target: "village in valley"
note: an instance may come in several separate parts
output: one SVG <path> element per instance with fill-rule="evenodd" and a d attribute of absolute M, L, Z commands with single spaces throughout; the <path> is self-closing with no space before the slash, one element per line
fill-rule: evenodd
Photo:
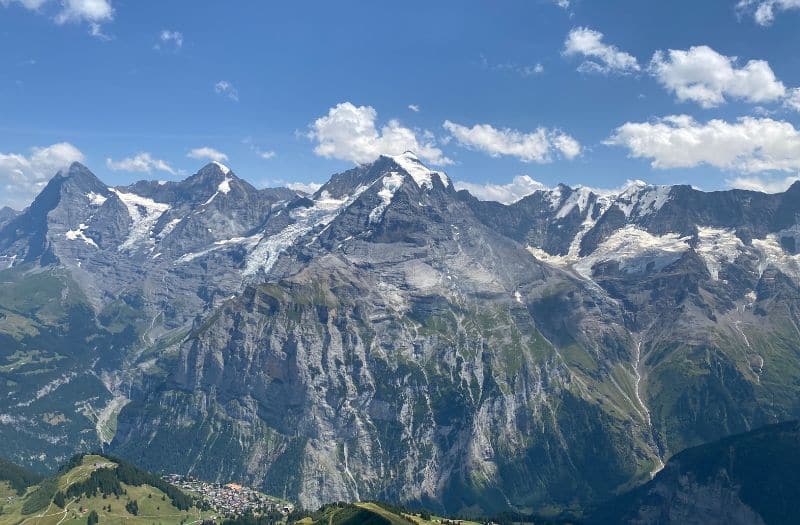
<path fill-rule="evenodd" d="M 235 483 L 220 484 L 199 480 L 190 476 L 175 474 L 164 475 L 163 479 L 185 491 L 200 496 L 208 505 L 222 516 L 239 516 L 247 514 L 261 514 L 275 512 L 286 514 L 291 513 L 295 506 L 288 502 L 260 492 L 252 488 Z"/>

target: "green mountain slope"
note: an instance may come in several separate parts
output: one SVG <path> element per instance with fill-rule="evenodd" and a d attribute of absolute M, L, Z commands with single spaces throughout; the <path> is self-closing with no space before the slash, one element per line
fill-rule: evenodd
<path fill-rule="evenodd" d="M 0 413 L 4 416 L 0 429 L 0 455 L 41 472 L 54 469 L 77 452 L 100 448 L 104 435 L 109 441 L 116 423 L 116 415 L 126 401 L 115 389 L 119 382 L 116 375 L 123 374 L 125 350 L 140 339 L 132 313 L 121 324 L 120 313 L 104 309 L 98 314 L 80 287 L 66 271 L 56 268 L 42 269 L 22 265 L 0 272 L 0 392 Z M 119 370 L 115 374 L 106 370 Z"/>
<path fill-rule="evenodd" d="M 316 511 L 300 518 L 297 514 L 288 516 L 288 523 L 295 523 L 299 525 L 429 525 L 448 522 L 446 518 L 433 516 L 426 512 L 416 512 L 380 502 L 369 502 L 347 503 L 339 503 L 325 504 Z M 463 525 L 477 525 L 477 522 L 458 520 Z M 247 525 L 243 522 L 235 522 L 231 521 L 224 525 Z"/>
<path fill-rule="evenodd" d="M 12 491 L 18 495 L 24 494 L 27 488 L 35 484 L 41 480 L 40 476 L 7 460 L 0 458 L 0 485 L 4 485 L 6 490 L 0 490 L 0 498 L 10 496 Z"/>
<path fill-rule="evenodd" d="M 199 523 L 213 515 L 213 511 L 202 511 L 195 506 L 195 498 L 166 483 L 156 476 L 124 463 L 120 463 L 98 455 L 75 456 L 57 475 L 25 489 L 18 497 L 11 496 L 4 500 L 0 512 L 0 525 L 83 525 L 89 522 L 91 517 L 96 517 L 98 523 L 135 525 L 158 523 L 162 525 Z"/>

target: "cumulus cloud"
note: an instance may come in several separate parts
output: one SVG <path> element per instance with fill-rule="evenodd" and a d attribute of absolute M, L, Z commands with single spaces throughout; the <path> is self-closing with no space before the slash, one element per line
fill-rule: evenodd
<path fill-rule="evenodd" d="M 174 175 L 176 172 L 166 161 L 153 158 L 149 152 L 141 152 L 131 157 L 124 158 L 116 162 L 110 158 L 106 158 L 106 164 L 109 169 L 116 171 L 122 171 L 151 173 L 154 171 L 160 171 L 169 173 Z"/>
<path fill-rule="evenodd" d="M 795 88 L 790 90 L 783 104 L 788 108 L 800 112 L 800 88 Z"/>
<path fill-rule="evenodd" d="M 58 24 L 72 23 L 88 23 L 91 35 L 103 39 L 110 39 L 107 35 L 103 33 L 101 24 L 112 21 L 114 16 L 114 11 L 110 0 L 60 0 L 58 3 L 60 8 L 52 19 Z M 55 0 L 0 0 L 0 5 L 6 7 L 12 4 L 18 4 L 27 9 L 44 14 L 50 10 L 43 9 L 49 4 L 57 5 Z"/>
<path fill-rule="evenodd" d="M 735 188 L 768 193 L 780 193 L 785 191 L 794 183 L 800 180 L 800 175 L 792 175 L 794 176 L 780 177 L 748 176 L 742 176 L 726 180 L 730 186 Z"/>
<path fill-rule="evenodd" d="M 420 112 L 420 106 L 415 104 L 409 104 L 407 108 L 416 113 Z"/>
<path fill-rule="evenodd" d="M 578 27 L 571 30 L 565 40 L 563 54 L 567 56 L 579 56 L 587 59 L 577 68 L 582 73 L 610 73 L 629 74 L 641 70 L 636 58 L 630 54 L 621 50 L 614 46 L 603 42 L 604 35 L 600 32 L 584 27 Z"/>
<path fill-rule="evenodd" d="M 667 90 L 675 94 L 678 100 L 695 102 L 706 108 L 718 106 L 726 101 L 726 97 L 740 99 L 755 103 L 772 102 L 780 99 L 786 95 L 786 88 L 777 78 L 767 62 L 762 60 L 750 60 L 741 68 L 736 67 L 737 58 L 725 56 L 706 46 L 696 46 L 686 50 L 657 51 L 651 60 L 650 71 Z"/>
<path fill-rule="evenodd" d="M 84 162 L 84 156 L 81 151 L 70 143 L 63 142 L 44 147 L 32 147 L 29 155 L 14 153 L 0 153 L 0 186 L 3 190 L 0 194 L 0 206 L 7 205 L 20 209 L 28 205 L 35 196 L 46 184 L 49 179 L 59 170 L 74 162 Z"/>
<path fill-rule="evenodd" d="M 747 173 L 753 173 L 773 170 L 782 171 L 800 170 L 800 132 L 790 123 L 769 118 L 742 117 L 733 123 L 717 119 L 702 124 L 686 114 L 666 117 L 650 122 L 629 122 L 617 128 L 606 144 L 628 147 L 630 157 L 650 159 L 653 168 L 684 168 L 705 165 Z"/>
<path fill-rule="evenodd" d="M 520 175 L 513 178 L 512 182 L 505 184 L 499 184 L 491 183 L 479 184 L 461 181 L 455 181 L 455 187 L 459 190 L 466 190 L 479 199 L 487 201 L 495 201 L 507 204 L 513 203 L 538 190 L 542 190 L 547 189 L 546 186 L 526 175 Z"/>
<path fill-rule="evenodd" d="M 158 50 L 174 50 L 176 51 L 182 47 L 184 38 L 182 32 L 164 29 L 159 34 L 158 41 L 154 47 Z"/>
<path fill-rule="evenodd" d="M 79 22 L 83 21 L 96 24 L 112 20 L 114 12 L 109 0 L 62 0 L 62 10 L 57 14 L 55 19 L 57 23 L 75 22 Z"/>
<path fill-rule="evenodd" d="M 547 129 L 542 127 L 533 132 L 525 133 L 507 128 L 499 129 L 487 124 L 479 124 L 469 127 L 449 121 L 444 122 L 444 128 L 449 131 L 458 144 L 468 148 L 485 152 L 494 157 L 505 156 L 513 156 L 524 162 L 548 163 L 552 161 L 555 154 L 571 160 L 581 153 L 581 146 L 574 138 L 558 130 Z"/>
<path fill-rule="evenodd" d="M 764 26 L 770 26 L 774 21 L 776 11 L 784 11 L 794 9 L 800 9 L 800 0 L 740 0 L 737 7 L 742 10 L 751 12 L 757 24 Z"/>
<path fill-rule="evenodd" d="M 238 102 L 239 98 L 238 90 L 228 81 L 224 80 L 220 80 L 214 85 L 214 89 L 216 93 L 229 99 Z"/>
<path fill-rule="evenodd" d="M 286 185 L 289 189 L 296 191 L 302 192 L 306 194 L 311 194 L 315 193 L 318 189 L 322 187 L 322 184 L 318 183 L 310 182 L 306 183 L 300 182 L 293 182 Z"/>
<path fill-rule="evenodd" d="M 438 165 L 446 165 L 452 163 L 436 145 L 435 140 L 430 132 L 417 132 L 401 125 L 398 120 L 391 120 L 379 129 L 376 124 L 378 112 L 370 106 L 356 106 L 349 102 L 343 102 L 329 109 L 328 114 L 317 119 L 310 125 L 307 137 L 317 143 L 314 149 L 316 155 L 361 163 L 372 161 L 380 155 L 397 155 L 407 151 L 413 151 L 422 160 Z"/>
<path fill-rule="evenodd" d="M 227 161 L 229 156 L 213 148 L 206 146 L 203 147 L 197 148 L 191 150 L 187 153 L 187 157 L 198 160 L 207 160 L 221 162 Z"/>

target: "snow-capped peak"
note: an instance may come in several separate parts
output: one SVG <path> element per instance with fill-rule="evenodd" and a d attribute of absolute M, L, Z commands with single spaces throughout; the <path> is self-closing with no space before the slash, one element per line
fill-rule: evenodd
<path fill-rule="evenodd" d="M 222 171 L 224 175 L 228 175 L 231 171 L 230 168 L 223 164 L 217 161 L 212 161 L 211 163 L 215 165 Z"/>
<path fill-rule="evenodd" d="M 615 204 L 628 218 L 634 211 L 639 217 L 659 210 L 669 199 L 672 190 L 672 186 L 662 186 L 652 185 L 640 180 L 635 180 L 629 182 L 616 199 Z"/>
<path fill-rule="evenodd" d="M 445 186 L 449 186 L 450 182 L 448 177 L 444 172 L 434 171 L 425 166 L 414 153 L 409 150 L 400 155 L 390 157 L 393 161 L 412 177 L 416 183 L 421 188 L 433 188 L 432 176 L 436 174 Z"/>

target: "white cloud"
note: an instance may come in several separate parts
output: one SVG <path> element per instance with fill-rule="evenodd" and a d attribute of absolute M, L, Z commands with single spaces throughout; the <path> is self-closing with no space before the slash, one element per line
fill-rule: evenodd
<path fill-rule="evenodd" d="M 563 9 L 569 9 L 571 4 L 571 0 L 554 0 L 556 4 L 557 5 Z"/>
<path fill-rule="evenodd" d="M 23 7 L 30 10 L 37 10 L 41 8 L 48 0 L 0 0 L 0 6 L 7 7 L 12 4 L 17 3 Z"/>
<path fill-rule="evenodd" d="M 788 92 L 787 96 L 783 104 L 788 108 L 800 112 L 800 88 L 794 88 Z"/>
<path fill-rule="evenodd" d="M 328 114 L 315 120 L 311 125 L 307 137 L 317 142 L 313 152 L 320 156 L 362 163 L 370 162 L 380 155 L 397 155 L 407 151 L 413 151 L 422 160 L 438 165 L 444 165 L 452 163 L 435 144 L 435 140 L 430 132 L 423 131 L 419 137 L 414 130 L 404 127 L 396 120 L 391 120 L 379 130 L 376 126 L 377 114 L 376 110 L 369 106 L 356 106 L 349 102 L 343 102 L 329 109 Z"/>
<path fill-rule="evenodd" d="M 314 194 L 318 189 L 322 187 L 322 184 L 318 183 L 310 182 L 306 183 L 298 182 L 293 182 L 285 185 L 290 189 L 308 194 Z"/>
<path fill-rule="evenodd" d="M 577 68 L 582 73 L 614 73 L 627 74 L 640 71 L 640 67 L 635 57 L 630 54 L 619 49 L 615 46 L 607 44 L 603 42 L 604 35 L 600 32 L 584 27 L 578 27 L 571 30 L 565 41 L 563 53 L 566 56 L 580 56 L 588 58 Z"/>
<path fill-rule="evenodd" d="M 740 68 L 736 67 L 736 57 L 730 57 L 720 54 L 708 46 L 696 46 L 686 50 L 657 51 L 651 60 L 650 71 L 665 88 L 676 95 L 679 101 L 693 101 L 705 108 L 715 107 L 725 102 L 727 98 L 734 98 L 756 103 L 770 102 L 781 99 L 786 93 L 786 88 L 777 78 L 767 62 L 762 60 L 751 60 Z"/>
<path fill-rule="evenodd" d="M 774 170 L 785 171 L 800 170 L 800 132 L 790 123 L 769 118 L 742 117 L 733 123 L 717 119 L 702 124 L 687 115 L 665 117 L 652 122 L 629 122 L 617 128 L 606 144 L 628 147 L 630 157 L 650 159 L 653 168 L 680 168 L 695 167 L 704 164 L 723 169 L 751 173 Z"/>
<path fill-rule="evenodd" d="M 207 160 L 221 162 L 227 161 L 229 156 L 213 148 L 206 146 L 193 149 L 187 154 L 187 157 L 199 160 Z"/>
<path fill-rule="evenodd" d="M 525 65 L 511 62 L 499 63 L 491 63 L 485 55 L 481 54 L 480 57 L 480 63 L 483 68 L 489 70 L 496 71 L 511 72 L 523 77 L 529 77 L 538 75 L 544 72 L 544 67 L 540 62 L 532 65 Z"/>
<path fill-rule="evenodd" d="M 415 104 L 409 104 L 407 108 L 416 113 L 420 112 L 420 106 Z"/>
<path fill-rule="evenodd" d="M 742 176 L 727 180 L 727 182 L 731 187 L 748 190 L 769 193 L 780 193 L 786 191 L 792 184 L 800 179 L 800 175 L 792 175 L 794 176 L 782 177 Z"/>
<path fill-rule="evenodd" d="M 512 63 L 504 63 L 492 66 L 492 69 L 500 71 L 509 71 L 517 74 L 523 77 L 529 77 L 538 75 L 544 72 L 544 67 L 540 62 L 532 65 L 523 65 Z"/>
<path fill-rule="evenodd" d="M 30 155 L 11 153 L 0 153 L 0 206 L 7 205 L 20 209 L 28 205 L 38 192 L 45 186 L 47 182 L 58 170 L 68 166 L 73 162 L 84 162 L 84 156 L 81 151 L 71 144 L 63 142 L 44 147 L 32 147 Z"/>
<path fill-rule="evenodd" d="M 110 0 L 59 0 L 60 10 L 54 15 L 54 20 L 57 24 L 74 23 L 88 23 L 90 30 L 90 34 L 95 37 L 106 40 L 111 38 L 102 31 L 101 23 L 113 21 L 114 11 Z M 56 0 L 0 0 L 0 5 L 7 7 L 13 3 L 17 3 L 27 9 L 44 14 L 45 12 L 42 8 L 49 4 L 55 4 Z"/>
<path fill-rule="evenodd" d="M 568 159 L 573 159 L 581 153 L 581 147 L 577 140 L 561 131 L 548 129 L 541 127 L 533 132 L 525 133 L 507 128 L 498 129 L 488 124 L 477 124 L 470 128 L 447 120 L 444 124 L 444 128 L 448 130 L 459 144 L 465 147 L 482 151 L 494 157 L 503 156 L 513 156 L 524 162 L 531 162 L 544 163 L 551 162 L 556 153 Z"/>
<path fill-rule="evenodd" d="M 167 50 L 171 49 L 176 51 L 182 47 L 184 38 L 182 32 L 164 29 L 159 34 L 159 41 L 154 45 L 155 49 L 160 50 L 162 49 Z"/>
<path fill-rule="evenodd" d="M 271 150 L 268 151 L 264 151 L 257 149 L 255 151 L 260 158 L 267 160 L 274 158 L 276 156 L 276 152 Z"/>
<path fill-rule="evenodd" d="M 775 18 L 775 12 L 796 9 L 800 9 L 800 0 L 740 0 L 737 6 L 740 10 L 752 11 L 755 20 L 759 25 L 766 26 L 771 25 Z"/>
<path fill-rule="evenodd" d="M 89 26 L 90 29 L 89 32 L 90 35 L 101 40 L 106 40 L 104 41 L 112 40 L 112 37 L 104 32 L 101 25 L 97 23 L 90 23 Z"/>
<path fill-rule="evenodd" d="M 459 190 L 466 190 L 479 199 L 489 201 L 495 201 L 507 204 L 513 203 L 538 190 L 547 189 L 546 186 L 526 175 L 521 175 L 513 178 L 512 182 L 505 184 L 496 184 L 492 183 L 478 184 L 461 181 L 455 181 L 455 187 Z"/>
<path fill-rule="evenodd" d="M 141 152 L 132 157 L 128 157 L 118 161 L 114 161 L 110 158 L 106 158 L 106 164 L 109 169 L 116 171 L 122 171 L 152 173 L 154 171 L 163 171 L 174 175 L 176 172 L 166 161 L 153 158 L 149 152 Z"/>
<path fill-rule="evenodd" d="M 114 12 L 109 0 L 62 0 L 62 11 L 56 15 L 56 22 L 61 23 L 77 21 L 78 22 L 82 21 L 94 23 L 106 22 L 112 20 Z"/>
<path fill-rule="evenodd" d="M 238 90 L 228 81 L 224 80 L 220 80 L 214 85 L 214 89 L 217 94 L 224 96 L 234 101 L 239 102 L 239 97 Z"/>

